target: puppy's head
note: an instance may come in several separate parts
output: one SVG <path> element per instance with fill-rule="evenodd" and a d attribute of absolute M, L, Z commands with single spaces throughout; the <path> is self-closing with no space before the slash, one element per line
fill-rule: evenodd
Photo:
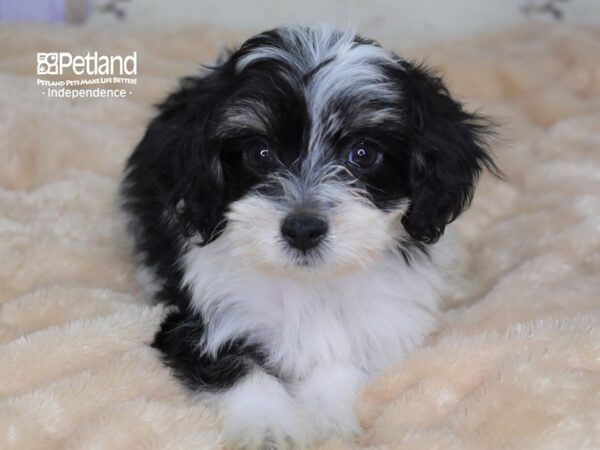
<path fill-rule="evenodd" d="M 345 271 L 370 264 L 385 252 L 415 242 L 434 243 L 450 223 L 469 205 L 481 167 L 495 168 L 481 140 L 486 127 L 480 118 L 463 110 L 460 104 L 453 100 L 439 78 L 381 48 L 376 42 L 324 27 L 274 29 L 253 37 L 202 77 L 185 78 L 181 87 L 160 106 L 160 115 L 152 122 L 144 141 L 154 147 L 161 172 L 156 175 L 170 220 L 178 225 L 183 235 L 196 245 L 208 245 L 217 240 L 246 263 L 268 270 L 324 273 Z"/>

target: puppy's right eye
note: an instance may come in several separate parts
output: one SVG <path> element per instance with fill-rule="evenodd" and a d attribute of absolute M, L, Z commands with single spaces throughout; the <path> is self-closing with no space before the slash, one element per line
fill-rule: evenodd
<path fill-rule="evenodd" d="M 262 171 L 268 169 L 274 165 L 275 159 L 270 149 L 263 143 L 256 143 L 251 145 L 244 150 L 244 159 L 246 164 L 252 169 Z"/>

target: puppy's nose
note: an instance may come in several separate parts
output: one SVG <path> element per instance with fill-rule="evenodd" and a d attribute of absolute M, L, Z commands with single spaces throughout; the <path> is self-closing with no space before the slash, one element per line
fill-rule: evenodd
<path fill-rule="evenodd" d="M 303 214 L 290 214 L 283 222 L 281 228 L 282 235 L 291 246 L 305 252 L 317 246 L 322 239 L 326 234 L 328 230 L 328 226 L 327 222 L 317 217 Z"/>

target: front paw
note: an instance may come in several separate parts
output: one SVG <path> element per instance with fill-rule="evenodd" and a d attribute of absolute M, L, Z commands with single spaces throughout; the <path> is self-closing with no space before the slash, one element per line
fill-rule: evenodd
<path fill-rule="evenodd" d="M 352 439 L 360 433 L 361 429 L 358 419 L 355 415 L 353 406 L 356 395 L 364 379 L 364 375 L 351 366 L 333 365 L 318 368 L 300 385 L 295 397 L 311 421 L 311 425 L 317 437 L 325 438 L 331 435 L 336 435 L 348 439 Z"/>
<path fill-rule="evenodd" d="M 230 446 L 236 449 L 253 450 L 275 450 L 300 449 L 305 448 L 308 443 L 306 420 L 300 415 L 296 404 L 278 379 L 262 372 L 257 371 L 249 375 L 221 396 L 219 407 L 223 422 L 223 431 Z"/>

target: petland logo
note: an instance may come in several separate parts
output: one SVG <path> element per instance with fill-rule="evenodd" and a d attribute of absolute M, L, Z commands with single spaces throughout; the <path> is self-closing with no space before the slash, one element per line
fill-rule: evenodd
<path fill-rule="evenodd" d="M 131 55 L 123 57 L 117 56 L 99 55 L 97 51 L 93 53 L 88 52 L 85 56 L 77 55 L 73 56 L 70 52 L 37 53 L 37 75 L 62 75 L 66 69 L 71 69 L 74 74 L 79 75 L 85 74 L 90 76 L 99 75 L 137 75 L 137 52 L 134 51 Z"/>
<path fill-rule="evenodd" d="M 92 97 L 124 97 L 132 92 L 125 89 L 106 88 L 107 85 L 137 85 L 137 78 L 131 77 L 137 75 L 137 51 L 131 54 L 126 56 L 114 55 L 102 55 L 97 52 L 88 52 L 84 55 L 74 55 L 69 52 L 63 52 L 37 53 L 37 77 L 51 77 L 49 78 L 37 78 L 37 84 L 47 88 L 43 93 L 49 97 L 65 97 L 69 98 Z M 72 79 L 64 79 L 62 75 L 75 77 Z M 83 88 L 90 85 L 96 85 L 96 88 Z"/>

